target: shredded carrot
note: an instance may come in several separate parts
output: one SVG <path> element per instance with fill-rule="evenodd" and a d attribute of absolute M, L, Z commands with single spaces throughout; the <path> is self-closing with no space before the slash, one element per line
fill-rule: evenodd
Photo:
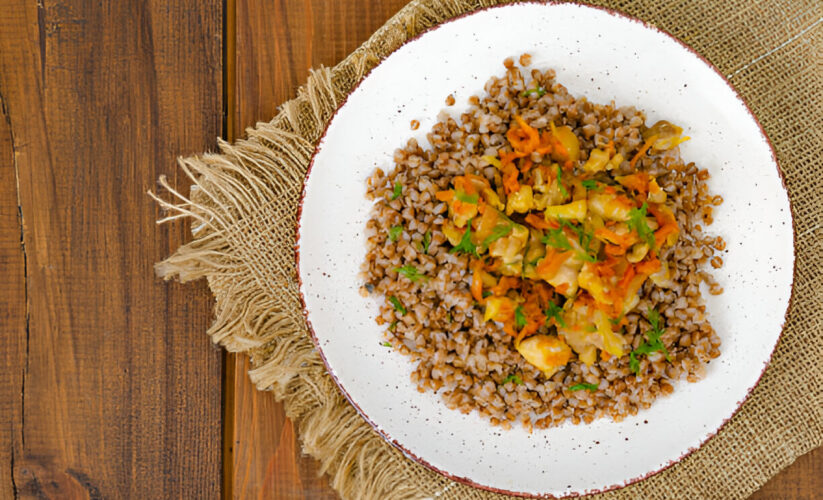
<path fill-rule="evenodd" d="M 538 131 L 529 125 L 519 116 L 515 116 L 518 127 L 512 127 L 507 131 L 506 136 L 509 142 L 517 152 L 529 154 L 535 150 L 538 146 L 540 141 Z"/>
<path fill-rule="evenodd" d="M 569 285 L 568 283 L 562 283 L 555 288 L 558 293 L 562 295 L 566 293 L 568 291 Z"/>
<path fill-rule="evenodd" d="M 527 172 L 532 168 L 533 164 L 533 163 L 530 158 L 525 158 L 520 167 L 520 171 L 525 174 Z"/>
<path fill-rule="evenodd" d="M 452 200 L 454 196 L 454 191 L 452 190 L 442 190 L 444 191 L 439 191 L 435 193 L 435 197 L 440 201 L 442 201 L 447 202 Z"/>
<path fill-rule="evenodd" d="M 656 258 L 643 261 L 635 265 L 636 272 L 639 274 L 650 275 L 660 269 L 661 265 L 660 261 Z"/>
<path fill-rule="evenodd" d="M 553 277 L 564 262 L 572 255 L 572 251 L 562 252 L 552 251 L 539 261 L 536 267 L 536 272 L 543 277 Z"/>
<path fill-rule="evenodd" d="M 608 361 L 611 357 L 611 355 L 607 352 L 605 350 L 601 350 L 600 355 L 601 360 L 604 361 Z"/>
<path fill-rule="evenodd" d="M 481 272 L 482 262 L 481 265 L 476 265 L 472 276 L 471 293 L 474 299 L 479 302 L 482 303 L 484 299 L 482 293 L 482 281 Z"/>
<path fill-rule="evenodd" d="M 510 194 L 518 191 L 520 187 L 518 180 L 519 171 L 511 164 L 509 164 L 504 167 L 502 182 L 503 180 L 503 186 L 506 194 Z"/>
<path fill-rule="evenodd" d="M 617 284 L 617 289 L 625 289 L 629 284 L 636 274 L 634 266 L 629 265 L 626 269 L 623 276 Z"/>
<path fill-rule="evenodd" d="M 538 154 L 545 155 L 551 153 L 553 148 L 552 145 L 552 136 L 549 132 L 545 131 L 540 135 L 540 141 L 538 146 L 535 150 Z"/>
<path fill-rule="evenodd" d="M 621 246 L 610 244 L 606 244 L 604 248 L 605 253 L 610 256 L 616 257 L 625 255 L 627 249 Z"/>
<path fill-rule="evenodd" d="M 477 205 L 473 203 L 468 203 L 455 199 L 452 203 L 452 208 L 455 214 L 462 216 L 472 216 L 477 209 Z"/>
<path fill-rule="evenodd" d="M 640 193 L 648 193 L 651 177 L 650 175 L 644 172 L 640 172 L 618 178 L 619 183 L 624 186 Z"/>
<path fill-rule="evenodd" d="M 502 167 L 504 168 L 508 165 L 512 164 L 515 160 L 527 156 L 527 153 L 523 153 L 514 151 L 516 152 L 504 153 L 500 155 L 500 162 Z"/>
<path fill-rule="evenodd" d="M 655 218 L 660 228 L 654 232 L 655 244 L 658 248 L 670 234 L 675 234 L 679 231 L 679 227 L 673 214 L 659 209 L 657 205 L 653 204 L 648 204 L 648 210 Z"/>
<path fill-rule="evenodd" d="M 520 283 L 519 279 L 515 277 L 506 276 L 502 276 L 496 285 L 490 289 L 493 295 L 497 296 L 501 296 L 505 295 L 507 291 L 513 288 L 519 287 Z"/>
<path fill-rule="evenodd" d="M 626 247 L 630 246 L 637 242 L 637 237 L 631 232 L 621 235 L 606 227 L 598 228 L 594 233 L 595 237 L 609 242 L 617 246 L 622 247 L 624 251 Z"/>
<path fill-rule="evenodd" d="M 647 140 L 638 152 L 632 159 L 630 162 L 630 166 L 634 169 L 638 160 L 644 156 L 657 139 L 658 137 L 657 135 L 653 135 Z"/>
<path fill-rule="evenodd" d="M 551 227 L 546 221 L 544 217 L 533 213 L 529 213 L 525 218 L 525 222 L 537 229 L 548 229 Z"/>

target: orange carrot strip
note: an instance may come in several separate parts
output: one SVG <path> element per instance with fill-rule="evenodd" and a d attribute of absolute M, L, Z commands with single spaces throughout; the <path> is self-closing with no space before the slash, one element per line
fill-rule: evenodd
<path fill-rule="evenodd" d="M 519 171 L 513 165 L 509 164 L 504 168 L 503 175 L 503 183 L 504 189 L 508 195 L 518 191 L 520 187 L 518 180 Z"/>
<path fill-rule="evenodd" d="M 648 260 L 638 263 L 635 267 L 638 274 L 650 275 L 660 269 L 661 265 L 660 261 L 656 258 Z"/>
<path fill-rule="evenodd" d="M 484 298 L 483 299 L 482 290 L 481 265 L 476 265 L 472 276 L 471 293 L 474 299 L 479 302 L 483 302 Z"/>
<path fill-rule="evenodd" d="M 659 137 L 656 135 L 654 135 L 648 139 L 641 148 L 638 152 L 632 159 L 630 162 L 630 167 L 634 168 L 638 160 L 644 156 L 657 139 Z"/>
<path fill-rule="evenodd" d="M 533 213 L 529 213 L 525 218 L 525 222 L 537 229 L 549 229 L 550 225 L 548 224 L 543 216 Z"/>
<path fill-rule="evenodd" d="M 452 190 L 442 190 L 444 191 L 439 191 L 435 193 L 435 197 L 439 200 L 442 201 L 447 202 L 452 200 L 454 196 L 454 191 Z"/>
<path fill-rule="evenodd" d="M 536 272 L 540 275 L 547 277 L 553 277 L 559 268 L 567 259 L 572 253 L 571 251 L 563 252 L 559 252 L 553 251 L 547 255 L 536 265 Z"/>

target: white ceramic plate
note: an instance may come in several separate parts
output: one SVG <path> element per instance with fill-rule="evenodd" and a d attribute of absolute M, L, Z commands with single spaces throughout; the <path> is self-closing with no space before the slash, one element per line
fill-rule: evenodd
<path fill-rule="evenodd" d="M 665 33 L 615 13 L 580 5 L 529 4 L 487 9 L 446 23 L 401 47 L 374 69 L 338 110 L 319 145 L 306 181 L 297 237 L 298 266 L 307 319 L 327 367 L 347 397 L 378 432 L 412 458 L 455 479 L 489 489 L 523 495 L 560 496 L 589 493 L 624 486 L 668 467 L 704 443 L 732 416 L 761 377 L 782 330 L 791 292 L 794 257 L 790 205 L 772 150 L 758 123 L 724 78 L 702 58 Z M 555 68 L 558 80 L 574 95 L 645 109 L 650 123 L 665 118 L 683 126 L 692 139 L 681 147 L 684 157 L 711 171 L 710 190 L 725 197 L 710 229 L 728 241 L 724 267 L 715 275 L 726 292 L 716 297 L 706 294 L 709 316 L 723 343 L 721 357 L 709 365 L 706 378 L 698 383 L 677 382 L 674 394 L 618 424 L 605 418 L 588 425 L 569 425 L 530 433 L 518 427 L 508 431 L 493 427 L 480 417 L 448 410 L 435 393 L 419 393 L 410 380 L 411 360 L 380 345 L 384 331 L 373 322 L 379 311 L 376 299 L 360 297 L 359 267 L 365 254 L 364 230 L 371 204 L 365 197 L 365 180 L 376 168 L 393 169 L 392 152 L 413 135 L 422 145 L 448 94 L 454 94 L 458 104 L 447 110 L 455 116 L 465 109 L 468 96 L 480 94 L 488 77 L 503 74 L 503 59 L 531 53 L 534 68 Z M 420 120 L 419 130 L 411 132 L 410 120 Z"/>

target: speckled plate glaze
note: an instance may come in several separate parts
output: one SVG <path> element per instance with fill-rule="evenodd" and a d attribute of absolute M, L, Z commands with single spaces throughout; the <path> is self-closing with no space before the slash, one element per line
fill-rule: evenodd
<path fill-rule="evenodd" d="M 529 3 L 488 9 L 447 22 L 402 46 L 375 68 L 350 95 L 331 121 L 315 155 L 306 182 L 297 235 L 296 254 L 306 317 L 321 356 L 346 397 L 378 432 L 412 459 L 457 480 L 499 492 L 550 497 L 579 495 L 621 487 L 667 468 L 698 448 L 731 418 L 761 377 L 781 333 L 791 293 L 794 257 L 790 204 L 770 145 L 757 121 L 723 76 L 700 56 L 665 33 L 616 13 L 580 5 Z M 365 253 L 364 227 L 372 204 L 365 198 L 365 180 L 375 168 L 392 169 L 392 152 L 413 135 L 422 145 L 448 94 L 455 95 L 458 104 L 446 110 L 456 116 L 464 110 L 469 96 L 481 93 L 488 76 L 504 74 L 503 59 L 530 52 L 534 67 L 557 69 L 557 78 L 573 95 L 645 109 L 650 122 L 665 118 L 683 126 L 692 139 L 681 147 L 684 157 L 711 171 L 710 189 L 725 198 L 710 229 L 728 241 L 724 267 L 715 275 L 726 292 L 717 298 L 706 294 L 710 318 L 722 340 L 722 356 L 709 365 L 706 378 L 698 383 L 677 382 L 674 394 L 618 424 L 605 418 L 588 425 L 568 425 L 530 433 L 518 427 L 508 431 L 493 427 L 480 417 L 448 410 L 435 393 L 419 393 L 410 380 L 411 360 L 381 345 L 384 331 L 373 322 L 378 313 L 377 298 L 360 296 L 359 267 Z M 419 130 L 410 131 L 411 119 L 420 121 Z"/>

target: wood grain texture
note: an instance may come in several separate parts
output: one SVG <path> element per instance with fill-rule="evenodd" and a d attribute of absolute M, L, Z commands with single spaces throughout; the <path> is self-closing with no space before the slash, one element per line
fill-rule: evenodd
<path fill-rule="evenodd" d="M 294 96 L 296 89 L 305 82 L 310 68 L 322 65 L 334 65 L 354 50 L 390 17 L 405 4 L 406 0 L 350 0 L 344 1 L 310 0 L 234 0 L 236 21 L 234 93 L 229 92 L 230 115 L 240 136 L 245 128 L 274 116 L 280 103 Z M 246 375 L 249 367 L 246 356 L 229 356 L 228 371 L 234 370 L 232 392 L 226 395 L 235 402 L 226 421 L 234 421 L 232 433 L 233 478 L 225 488 L 235 498 L 323 499 L 338 498 L 325 477 L 318 477 L 318 463 L 301 453 L 294 426 L 284 415 L 282 407 L 270 394 L 256 391 Z"/>
<path fill-rule="evenodd" d="M 4 498 L 217 498 L 220 494 L 221 356 L 203 333 L 211 318 L 211 304 L 205 282 L 190 286 L 163 283 L 154 276 L 153 265 L 188 239 L 184 225 L 156 227 L 157 207 L 146 195 L 161 173 L 178 180 L 174 157 L 214 147 L 214 138 L 220 134 L 222 117 L 221 56 L 222 4 L 216 0 L 194 2 L 9 0 L 0 15 L 0 99 L 4 105 L 0 127 L 0 249 L 3 276 L 0 288 L 0 321 L 4 359 L 0 413 L 3 449 L 0 453 L 0 495 Z"/>
<path fill-rule="evenodd" d="M 351 52 L 405 4 L 406 0 L 347 0 L 343 1 L 301 0 L 233 0 L 236 10 L 235 84 L 229 88 L 231 126 L 241 137 L 243 129 L 274 116 L 280 103 L 294 96 L 296 90 L 305 80 L 311 67 L 335 64 Z M 271 498 L 294 499 L 335 498 L 324 478 L 317 479 L 315 462 L 300 453 L 299 444 L 294 438 L 295 431 L 290 421 L 284 418 L 281 405 L 275 402 L 270 394 L 257 392 L 247 379 L 248 361 L 244 355 L 229 358 L 234 402 L 226 421 L 232 420 L 233 478 L 226 478 L 234 498 Z M 823 497 L 823 448 L 797 460 L 798 461 L 767 484 L 751 498 L 758 500 L 786 499 L 803 500 Z"/>
<path fill-rule="evenodd" d="M 816 449 L 797 459 L 795 463 L 785 469 L 775 476 L 760 489 L 751 496 L 749 500 L 818 500 L 823 498 L 823 447 Z"/>

